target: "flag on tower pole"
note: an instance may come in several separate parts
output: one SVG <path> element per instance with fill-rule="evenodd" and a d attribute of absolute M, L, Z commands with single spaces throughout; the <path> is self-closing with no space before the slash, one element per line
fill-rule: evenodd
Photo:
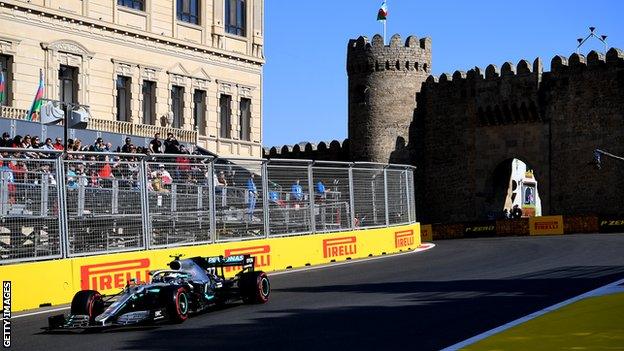
<path fill-rule="evenodd" d="M 387 1 L 385 0 L 384 0 L 381 5 L 377 16 L 377 21 L 379 21 L 383 22 L 383 31 L 384 45 L 386 42 L 386 25 L 388 13 Z"/>
<path fill-rule="evenodd" d="M 44 87 L 44 79 L 42 70 L 40 68 L 40 79 L 38 89 L 36 95 L 26 118 L 28 121 L 32 121 L 33 117 L 37 117 L 39 114 L 43 103 Z"/>
<path fill-rule="evenodd" d="M 5 82 L 4 73 L 0 71 L 0 105 L 2 105 L 5 99 L 6 95 L 6 86 Z"/>

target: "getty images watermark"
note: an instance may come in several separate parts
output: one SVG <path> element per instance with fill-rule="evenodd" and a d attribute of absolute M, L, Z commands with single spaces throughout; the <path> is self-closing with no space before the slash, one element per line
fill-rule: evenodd
<path fill-rule="evenodd" d="M 3 330 L 3 348 L 10 348 L 11 344 L 11 281 L 3 281 L 2 290 L 2 302 L 3 306 L 2 310 Z"/>

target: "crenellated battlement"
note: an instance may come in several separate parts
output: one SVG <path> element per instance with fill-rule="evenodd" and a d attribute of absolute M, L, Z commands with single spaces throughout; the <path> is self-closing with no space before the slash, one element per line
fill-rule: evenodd
<path fill-rule="evenodd" d="M 409 36 L 404 42 L 398 33 L 392 36 L 388 45 L 384 45 L 383 37 L 378 34 L 373 37 L 372 42 L 363 36 L 349 41 L 347 53 L 347 70 L 349 74 L 364 74 L 372 72 L 393 71 L 418 72 L 426 73 L 430 72 L 431 66 L 431 39 L 427 37 L 419 39 L 415 36 Z"/>
<path fill-rule="evenodd" d="M 293 145 L 276 146 L 269 148 L 263 148 L 263 158 L 298 159 L 325 160 L 328 161 L 347 161 L 349 158 L 349 140 L 345 139 L 342 143 L 338 140 L 328 141 L 322 141 L 318 143 L 303 142 Z"/>
<path fill-rule="evenodd" d="M 533 79 L 537 83 L 541 82 L 542 77 L 545 73 L 551 76 L 558 76 L 567 73 L 575 72 L 581 69 L 583 70 L 602 69 L 612 66 L 622 65 L 624 62 L 624 51 L 616 48 L 612 48 L 608 51 L 606 56 L 595 51 L 589 52 L 586 58 L 583 54 L 574 53 L 568 57 L 557 55 L 552 58 L 549 72 L 544 72 L 542 62 L 540 58 L 536 58 L 531 66 L 527 60 L 522 59 L 515 65 L 511 62 L 504 62 L 500 68 L 495 64 L 491 64 L 487 66 L 483 74 L 483 70 L 478 67 L 471 69 L 467 72 L 457 70 L 452 75 L 449 73 L 442 73 L 438 77 L 431 75 L 426 79 L 425 83 L 428 88 L 438 85 L 467 83 L 471 83 L 475 84 L 480 81 L 491 81 L 517 79 L 522 82 L 526 82 L 527 78 Z"/>

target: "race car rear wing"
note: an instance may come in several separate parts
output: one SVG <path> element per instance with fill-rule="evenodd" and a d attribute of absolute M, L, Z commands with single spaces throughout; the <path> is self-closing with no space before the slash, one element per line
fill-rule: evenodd
<path fill-rule="evenodd" d="M 222 256 L 204 257 L 199 257 L 191 258 L 195 263 L 201 267 L 206 270 L 215 270 L 219 269 L 223 270 L 224 267 L 239 267 L 241 272 L 248 271 L 253 271 L 255 267 L 255 258 L 250 255 L 235 255 L 226 257 Z"/>

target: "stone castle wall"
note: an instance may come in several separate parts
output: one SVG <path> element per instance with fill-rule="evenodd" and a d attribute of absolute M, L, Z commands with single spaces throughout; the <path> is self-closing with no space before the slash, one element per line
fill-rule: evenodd
<path fill-rule="evenodd" d="M 604 157 L 601 171 L 594 166 L 592 150 L 599 148 L 621 156 L 624 151 L 624 53 L 614 47 L 604 56 L 593 51 L 586 56 L 574 54 L 568 58 L 557 56 L 551 60 L 550 71 L 544 72 L 542 60 L 503 63 L 500 68 L 491 64 L 484 70 L 476 67 L 466 72 L 458 71 L 437 77 L 429 76 L 431 64 L 431 40 L 409 37 L 403 46 L 399 36 L 393 37 L 389 46 L 384 46 L 381 37 L 375 36 L 371 45 L 364 37 L 348 42 L 347 70 L 349 74 L 349 130 L 348 149 L 336 142 L 334 150 L 303 145 L 265 151 L 266 157 L 305 158 L 309 155 L 318 160 L 363 161 L 406 163 L 416 166 L 417 213 L 420 221 L 432 223 L 483 219 L 501 209 L 498 199 L 505 180 L 500 171 L 506 163 L 515 158 L 522 160 L 534 171 L 542 203 L 543 214 L 588 214 L 615 215 L 624 213 L 624 164 Z"/>
<path fill-rule="evenodd" d="M 542 65 L 539 59 L 532 65 L 522 59 L 517 66 L 506 62 L 500 71 L 493 65 L 488 66 L 483 75 L 478 67 L 466 73 L 456 71 L 453 75 L 443 74 L 438 78 L 430 77 L 423 86 L 418 98 L 418 107 L 411 130 L 410 145 L 414 162 L 419 168 L 419 173 L 421 218 L 431 222 L 458 221 L 484 218 L 489 211 L 497 211 L 495 169 L 506 160 L 517 158 L 526 162 L 529 168 L 534 170 L 542 200 L 544 214 L 580 214 L 584 213 L 615 214 L 622 211 L 624 193 L 615 190 L 624 187 L 624 165 L 605 160 L 609 165 L 600 170 L 594 168 L 592 150 L 602 148 L 616 154 L 624 154 L 624 145 L 621 141 L 624 133 L 624 56 L 620 50 L 611 49 L 605 58 L 594 51 L 586 57 L 574 54 L 568 59 L 558 56 L 552 59 L 550 72 L 542 72 Z"/>

